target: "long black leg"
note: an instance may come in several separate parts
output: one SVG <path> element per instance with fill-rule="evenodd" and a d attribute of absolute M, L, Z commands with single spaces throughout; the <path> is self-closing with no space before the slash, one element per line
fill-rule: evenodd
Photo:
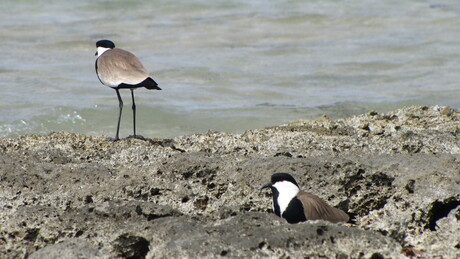
<path fill-rule="evenodd" d="M 121 118 L 123 106 L 123 102 L 122 100 L 118 89 L 115 89 L 115 91 L 116 91 L 119 102 L 119 114 L 117 126 L 117 129 L 116 133 L 115 140 L 119 140 L 119 131 Z"/>
<path fill-rule="evenodd" d="M 134 97 L 134 93 L 133 89 L 129 89 L 131 90 L 132 102 L 133 117 L 134 133 L 134 137 L 136 137 L 136 107 Z"/>

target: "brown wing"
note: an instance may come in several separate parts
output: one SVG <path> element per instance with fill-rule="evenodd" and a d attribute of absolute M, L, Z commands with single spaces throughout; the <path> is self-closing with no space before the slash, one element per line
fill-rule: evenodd
<path fill-rule="evenodd" d="M 120 49 L 116 48 L 107 51 L 100 56 L 97 60 L 98 74 L 99 77 L 104 84 L 114 87 L 122 83 L 129 84 L 136 84 L 141 82 L 146 79 L 149 75 L 138 58 L 131 53 L 127 51 Z"/>
<path fill-rule="evenodd" d="M 301 191 L 297 194 L 297 197 L 302 203 L 304 210 L 306 216 L 308 220 L 316 220 L 320 219 L 329 221 L 334 223 L 341 222 L 349 222 L 349 216 L 343 211 L 339 209 L 333 207 L 327 204 L 324 200 L 313 194 Z"/>

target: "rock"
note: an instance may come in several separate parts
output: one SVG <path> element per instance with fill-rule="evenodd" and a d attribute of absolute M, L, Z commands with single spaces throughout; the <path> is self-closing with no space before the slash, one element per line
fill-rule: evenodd
<path fill-rule="evenodd" d="M 331 257 L 342 256 L 355 258 L 360 257 L 368 258 L 378 255 L 392 257 L 399 257 L 401 246 L 392 239 L 384 236 L 378 232 L 362 230 L 356 227 L 334 224 L 324 221 L 315 221 L 293 225 L 288 224 L 283 220 L 273 214 L 257 212 L 249 212 L 226 219 L 205 223 L 191 219 L 185 222 L 170 219 L 162 219 L 153 237 L 152 253 L 150 258 L 157 258 L 159 254 L 163 258 L 186 258 L 190 257 L 205 258 L 214 258 L 218 256 L 234 258 L 272 258 Z"/>
<path fill-rule="evenodd" d="M 144 238 L 140 236 L 136 236 L 128 234 L 123 234 L 116 239 L 113 243 L 115 254 L 121 258 L 127 258 L 136 259 L 145 258 L 150 250 L 149 248 L 150 242 Z"/>
<path fill-rule="evenodd" d="M 23 136 L 13 139 L 0 138 L 0 258 L 57 258 L 63 253 L 72 257 L 103 258 L 169 258 L 173 257 L 208 258 L 224 257 L 235 258 L 324 257 L 353 258 L 395 258 L 413 254 L 418 256 L 455 258 L 460 256 L 460 242 L 458 233 L 460 229 L 460 129 L 459 111 L 448 107 L 408 107 L 385 114 L 374 112 L 334 121 L 326 118 L 311 121 L 299 120 L 285 125 L 248 131 L 238 134 L 211 131 L 172 139 L 144 139 L 128 138 L 115 142 L 107 141 L 105 136 L 93 137 L 63 132 L 40 135 Z M 286 172 L 294 175 L 302 189 L 316 194 L 332 205 L 356 214 L 357 225 L 338 225 L 320 221 L 313 221 L 292 225 L 271 213 L 271 194 L 259 189 L 276 172 Z"/>
<path fill-rule="evenodd" d="M 87 258 L 95 258 L 93 259 L 101 258 L 98 249 L 93 246 L 89 243 L 85 241 L 77 239 L 72 239 L 59 243 L 49 245 L 41 249 L 30 255 L 29 259 L 41 259 L 45 258 L 50 259 L 64 259 Z"/>

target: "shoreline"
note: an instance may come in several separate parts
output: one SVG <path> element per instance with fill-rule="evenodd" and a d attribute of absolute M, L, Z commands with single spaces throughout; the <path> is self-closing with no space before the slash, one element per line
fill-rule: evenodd
<path fill-rule="evenodd" d="M 442 106 L 411 106 L 383 114 L 373 111 L 361 115 L 335 120 L 324 117 L 310 121 L 299 120 L 278 126 L 246 131 L 240 134 L 213 131 L 167 139 L 142 140 L 130 138 L 111 143 L 103 136 L 96 137 L 64 132 L 0 139 L 0 158 L 3 164 L 0 168 L 0 258 L 73 258 L 80 256 L 95 258 L 129 257 L 140 258 L 188 257 L 192 258 L 239 257 L 270 258 L 295 257 L 403 257 L 402 251 L 406 247 L 405 253 L 423 251 L 422 257 L 446 256 L 454 258 L 460 254 L 460 224 L 457 218 L 460 214 L 460 110 Z M 320 220 L 291 225 L 271 213 L 271 195 L 258 189 L 274 172 L 287 172 L 293 175 L 304 189 L 319 196 L 332 205 L 357 214 L 357 225 L 333 224 Z"/>

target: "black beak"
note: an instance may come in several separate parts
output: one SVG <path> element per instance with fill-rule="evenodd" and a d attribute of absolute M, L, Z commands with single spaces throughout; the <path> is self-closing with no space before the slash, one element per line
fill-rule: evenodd
<path fill-rule="evenodd" d="M 99 55 L 98 54 L 98 52 L 96 50 L 95 56 Z"/>
<path fill-rule="evenodd" d="M 272 187 L 272 183 L 268 183 L 264 185 L 261 187 L 261 190 L 265 188 L 271 188 Z"/>

